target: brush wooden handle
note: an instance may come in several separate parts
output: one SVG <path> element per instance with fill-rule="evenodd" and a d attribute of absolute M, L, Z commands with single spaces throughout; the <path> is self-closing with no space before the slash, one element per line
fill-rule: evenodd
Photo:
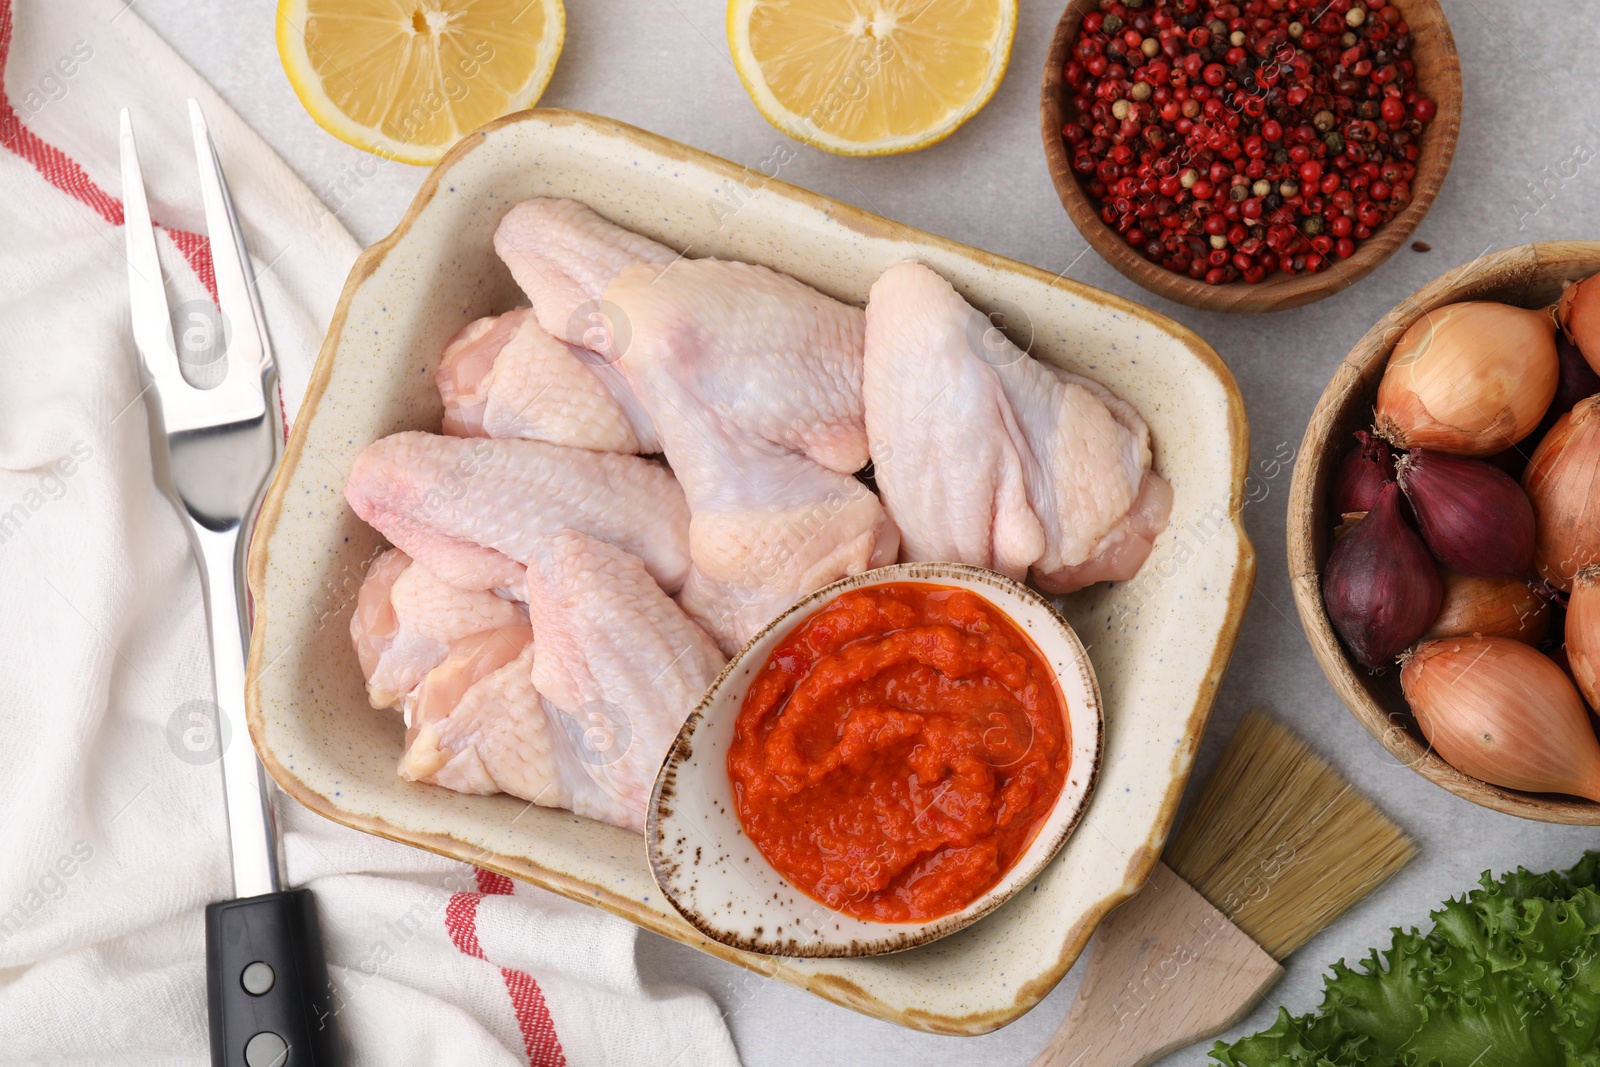
<path fill-rule="evenodd" d="M 1141 1067 L 1170 1052 L 1227 1029 L 1245 1015 L 1283 975 L 1283 967 L 1166 865 L 1158 862 L 1142 892 L 1113 912 L 1099 927 L 1092 956 L 1072 1009 L 1031 1067 Z"/>

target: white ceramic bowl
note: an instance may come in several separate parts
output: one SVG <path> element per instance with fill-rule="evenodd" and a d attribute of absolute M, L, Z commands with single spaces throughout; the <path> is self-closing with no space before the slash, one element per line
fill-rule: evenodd
<path fill-rule="evenodd" d="M 345 287 L 251 546 L 250 585 L 257 606 L 247 693 L 252 738 L 270 775 L 296 800 L 329 818 L 513 876 L 607 910 L 654 931 L 876 1017 L 932 1032 L 972 1034 L 994 1030 L 1028 1011 L 1065 974 L 1103 916 L 1142 885 L 1161 850 L 1240 625 L 1255 571 L 1255 555 L 1241 525 L 1249 434 L 1237 386 L 1215 352 L 1191 330 L 1137 304 L 1044 271 L 908 227 L 611 120 L 571 112 L 536 110 L 500 119 L 468 137 L 430 174 L 396 232 L 361 255 Z M 397 778 L 404 729 L 397 716 L 368 707 L 347 629 L 363 570 L 384 542 L 352 513 L 341 495 L 351 464 L 364 446 L 396 430 L 437 428 L 443 411 L 432 378 L 442 347 L 465 323 L 526 301 L 492 248 L 492 232 L 509 206 L 534 196 L 573 197 L 622 225 L 692 254 L 759 262 L 859 306 L 883 269 L 910 257 L 926 263 L 1038 359 L 1099 380 L 1139 409 L 1152 429 L 1155 464 L 1175 489 L 1171 522 L 1138 578 L 1073 594 L 1058 605 L 1087 647 L 1101 688 L 1105 727 L 1100 781 L 1077 832 L 1029 888 L 966 930 L 906 952 L 857 959 L 792 959 L 740 951 L 707 938 L 683 919 L 654 885 L 641 836 L 505 796 L 466 796 Z"/>
<path fill-rule="evenodd" d="M 683 726 L 654 784 L 646 834 L 651 869 L 666 898 L 698 930 L 722 944 L 748 951 L 796 957 L 855 957 L 894 953 L 944 937 L 982 918 L 1031 881 L 1060 850 L 1080 818 L 1098 775 L 1102 733 L 1100 693 L 1090 661 L 1076 633 L 1042 596 L 1021 584 L 988 569 L 950 562 L 894 565 L 842 579 L 806 597 L 770 623 L 728 664 Z M 744 697 L 773 650 L 802 622 L 846 592 L 891 581 L 966 588 L 989 600 L 1030 637 L 1054 672 L 1067 712 L 1070 764 L 1062 791 L 1028 847 L 997 883 L 962 909 L 930 922 L 881 924 L 832 910 L 795 888 L 768 863 L 744 831 L 734 808 L 726 760 Z"/>

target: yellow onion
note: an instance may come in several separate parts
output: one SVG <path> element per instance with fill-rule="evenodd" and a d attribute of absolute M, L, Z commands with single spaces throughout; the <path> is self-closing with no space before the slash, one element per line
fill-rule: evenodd
<path fill-rule="evenodd" d="M 1438 754 L 1459 771 L 1498 786 L 1525 791 L 1563 793 L 1600 801 L 1600 747 L 1582 699 L 1560 666 L 1529 646 L 1509 638 L 1487 637 L 1422 641 L 1406 656 L 1401 673 L 1402 690 L 1425 736 Z"/>
<path fill-rule="evenodd" d="M 1558 305 L 1558 314 L 1564 329 L 1578 347 L 1591 368 L 1600 374 L 1600 274 L 1567 285 Z"/>
<path fill-rule="evenodd" d="M 1584 567 L 1600 561 L 1600 395 L 1578 403 L 1570 412 L 1559 418 L 1536 448 L 1521 481 L 1532 503 L 1536 520 L 1535 563 L 1541 577 L 1561 590 L 1570 589 L 1573 576 Z"/>
<path fill-rule="evenodd" d="M 1446 305 L 1415 321 L 1396 344 L 1378 388 L 1375 431 L 1400 449 L 1424 448 L 1454 455 L 1483 457 L 1503 451 L 1535 430 L 1555 395 L 1559 373 L 1554 324 L 1549 314 L 1492 302 L 1475 301 Z"/>
<path fill-rule="evenodd" d="M 1581 692 L 1592 708 L 1600 712 L 1600 566 L 1590 566 L 1577 573 L 1568 606 L 1565 634 L 1565 647 L 1569 666 Z"/>
<path fill-rule="evenodd" d="M 1423 635 L 1424 639 L 1464 636 L 1507 637 L 1532 645 L 1541 641 L 1550 630 L 1551 602 L 1523 580 L 1470 577 L 1448 569 L 1442 569 L 1443 597 L 1439 614 Z"/>

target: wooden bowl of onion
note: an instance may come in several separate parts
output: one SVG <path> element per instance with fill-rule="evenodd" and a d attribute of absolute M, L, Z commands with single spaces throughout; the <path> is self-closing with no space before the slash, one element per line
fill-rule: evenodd
<path fill-rule="evenodd" d="M 1046 61 L 1041 92 L 1041 130 L 1047 164 L 1060 200 L 1082 236 L 1117 270 L 1150 291 L 1185 305 L 1214 311 L 1258 313 L 1302 306 L 1352 286 L 1400 247 L 1432 205 L 1449 168 L 1459 134 L 1462 94 L 1460 62 L 1446 16 L 1437 0 L 1290 0 L 1258 14 L 1212 0 L 1071 0 L 1060 19 Z"/>
<path fill-rule="evenodd" d="M 1342 363 L 1311 417 L 1291 487 L 1287 547 L 1295 600 L 1308 640 L 1331 683 L 1357 719 L 1399 760 L 1458 796 L 1501 812 L 1549 822 L 1600 825 L 1600 504 L 1600 242 L 1545 242 L 1494 252 L 1446 274 L 1399 304 L 1369 330 Z"/>

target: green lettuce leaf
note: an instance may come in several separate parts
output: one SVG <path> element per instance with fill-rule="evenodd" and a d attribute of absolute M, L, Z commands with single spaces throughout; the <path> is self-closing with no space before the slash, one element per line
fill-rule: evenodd
<path fill-rule="evenodd" d="M 1282 1008 L 1271 1028 L 1230 1044 L 1219 1041 L 1210 1054 L 1215 1062 L 1232 1067 L 1600 1067 L 1600 852 L 1590 851 L 1570 871 L 1535 874 L 1522 868 L 1497 882 L 1485 871 L 1477 888 L 1433 911 L 1430 932 L 1393 930 L 1389 948 L 1375 950 L 1354 969 L 1339 961 L 1327 977 L 1319 1011 L 1296 1018 Z"/>

